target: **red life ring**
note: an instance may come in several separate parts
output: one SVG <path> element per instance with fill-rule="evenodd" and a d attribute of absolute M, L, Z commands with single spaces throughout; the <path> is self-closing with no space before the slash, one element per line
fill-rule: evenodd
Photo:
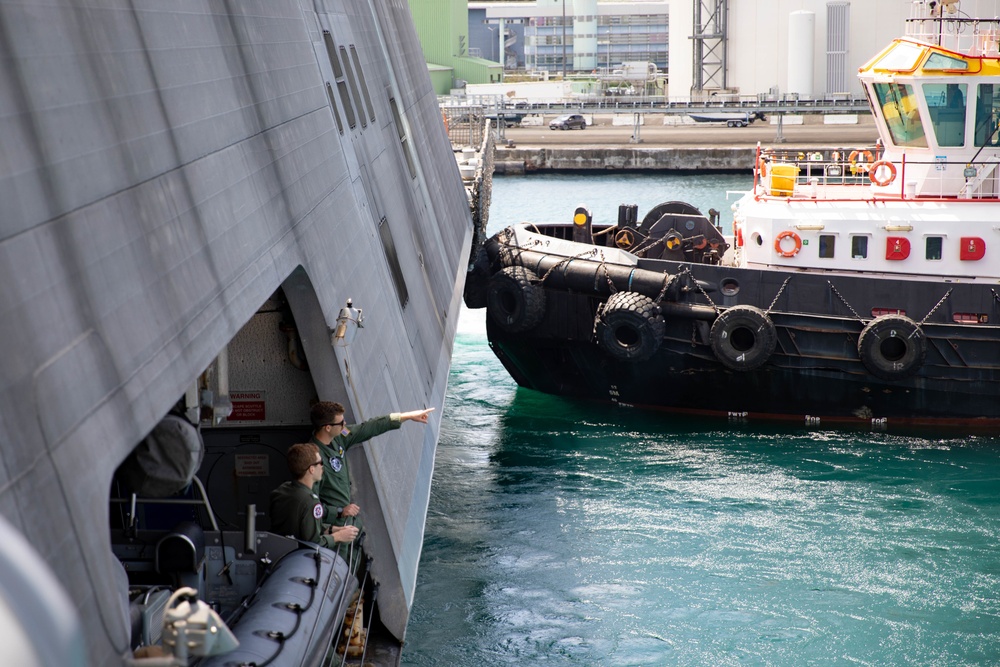
<path fill-rule="evenodd" d="M 892 162 L 885 160 L 880 160 L 871 165 L 869 172 L 869 178 L 874 185 L 881 187 L 885 187 L 892 183 L 896 176 L 897 171 L 895 166 Z M 877 176 L 879 170 L 884 167 L 888 169 L 888 175 L 882 179 Z"/>
<path fill-rule="evenodd" d="M 802 241 L 798 234 L 793 231 L 787 230 L 778 234 L 774 243 L 774 249 L 781 257 L 794 257 L 801 249 L 802 245 Z M 784 250 L 782 247 L 782 241 L 787 238 L 792 238 L 794 241 L 794 247 L 790 250 Z"/>

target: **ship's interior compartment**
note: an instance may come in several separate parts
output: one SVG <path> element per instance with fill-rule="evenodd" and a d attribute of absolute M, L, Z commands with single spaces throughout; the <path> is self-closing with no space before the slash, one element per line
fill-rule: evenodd
<path fill-rule="evenodd" d="M 263 305 L 116 471 L 109 493 L 110 546 L 127 579 L 127 605 L 133 648 L 137 656 L 163 656 L 163 620 L 174 592 L 190 587 L 238 636 L 243 650 L 252 650 L 261 663 L 278 650 L 287 652 L 280 664 L 301 664 L 287 657 L 330 648 L 364 572 L 363 564 L 352 574 L 344 560 L 327 551 L 269 532 L 269 493 L 289 477 L 284 455 L 290 445 L 310 439 L 309 410 L 318 394 L 290 305 L 281 289 Z M 366 612 L 363 623 L 378 625 L 375 607 Z M 307 641 L 290 641 L 300 626 Z M 361 549 L 350 549 L 350 557 L 360 560 Z M 329 345 L 331 333 L 324 331 L 324 339 Z M 215 664 L 208 657 L 201 664 Z"/>

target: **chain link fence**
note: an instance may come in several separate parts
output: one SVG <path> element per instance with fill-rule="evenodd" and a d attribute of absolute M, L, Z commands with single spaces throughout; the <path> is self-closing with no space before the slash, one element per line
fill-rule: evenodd
<path fill-rule="evenodd" d="M 482 145 L 486 124 L 486 119 L 483 107 L 475 106 L 441 106 L 443 121 L 450 140 L 453 146 L 468 146 L 478 148 Z"/>

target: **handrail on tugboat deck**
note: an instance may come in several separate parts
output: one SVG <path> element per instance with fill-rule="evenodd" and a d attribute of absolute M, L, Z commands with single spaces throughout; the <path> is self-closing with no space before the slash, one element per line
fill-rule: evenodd
<path fill-rule="evenodd" d="M 906 19 L 904 36 L 907 38 L 931 44 L 956 52 L 972 56 L 987 57 L 1000 57 L 1000 18 L 986 19 L 941 15 L 943 16 L 917 16 Z"/>
<path fill-rule="evenodd" d="M 754 169 L 754 191 L 757 199 L 812 200 L 828 201 L 895 200 L 995 202 L 1000 198 L 1000 158 L 973 163 L 943 159 L 915 160 L 904 155 L 897 161 L 886 160 L 880 143 L 867 147 L 807 150 L 769 149 L 758 146 Z M 907 182 L 908 170 L 924 172 L 922 189 L 918 194 L 915 181 Z M 962 176 L 953 175 L 945 176 L 950 167 L 961 167 Z M 957 187 L 962 177 L 965 183 Z M 938 190 L 934 191 L 935 180 Z"/>

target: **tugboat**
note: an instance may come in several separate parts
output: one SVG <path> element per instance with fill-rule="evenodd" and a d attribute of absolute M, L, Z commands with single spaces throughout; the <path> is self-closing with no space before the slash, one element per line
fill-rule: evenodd
<path fill-rule="evenodd" d="M 858 71 L 881 137 L 875 145 L 794 153 L 757 148 L 753 187 L 734 205 L 733 234 L 724 237 L 714 210 L 709 217 L 685 202 L 665 202 L 639 219 L 636 206 L 621 205 L 616 224 L 596 224 L 583 206 L 575 211 L 572 224 L 522 224 L 505 229 L 488 240 L 470 272 L 465 291 L 466 305 L 487 308 L 487 333 L 493 351 L 519 385 L 554 394 L 745 422 L 784 421 L 816 427 L 917 428 L 953 432 L 995 432 L 1000 425 L 1000 56 L 998 19 L 970 19 L 955 2 L 915 2 L 903 37 L 894 40 Z"/>

